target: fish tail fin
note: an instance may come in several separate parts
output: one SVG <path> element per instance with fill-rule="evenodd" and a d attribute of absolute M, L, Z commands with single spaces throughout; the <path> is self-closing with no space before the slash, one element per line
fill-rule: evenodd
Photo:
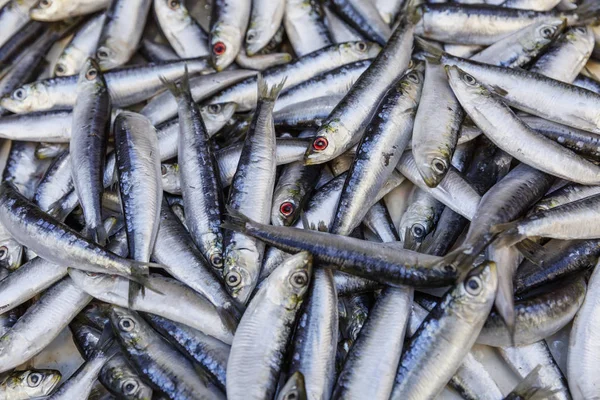
<path fill-rule="evenodd" d="M 129 281 L 128 304 L 129 308 L 132 308 L 135 300 L 139 295 L 144 296 L 146 288 L 154 292 L 162 295 L 163 293 L 153 285 L 149 278 L 149 267 L 153 267 L 164 268 L 164 266 L 157 264 L 130 260 L 131 264 L 131 275 L 128 277 Z"/>
<path fill-rule="evenodd" d="M 231 308 L 219 307 L 218 309 L 218 313 L 221 320 L 225 326 L 233 332 L 235 332 L 239 322 L 239 318 L 238 318 L 232 313 L 232 309 Z"/>
<path fill-rule="evenodd" d="M 184 67 L 184 73 L 180 81 L 176 82 L 168 79 L 163 76 L 159 76 L 159 78 L 162 83 L 171 93 L 176 99 L 178 99 L 183 96 L 190 95 L 189 77 L 187 63 Z"/>
<path fill-rule="evenodd" d="M 512 221 L 512 222 L 500 224 L 495 225 L 490 228 L 490 232 L 494 235 L 498 235 L 494 242 L 496 246 L 501 247 L 508 247 L 520 242 L 526 238 L 526 236 L 518 232 L 519 221 Z"/>
<path fill-rule="evenodd" d="M 444 51 L 440 48 L 434 44 L 426 40 L 419 37 L 415 36 L 415 41 L 424 51 L 428 53 L 426 57 L 427 61 L 433 64 L 441 64 L 441 60 L 443 55 L 444 55 Z"/>
<path fill-rule="evenodd" d="M 597 23 L 600 19 L 600 2 L 593 0 L 587 0 L 582 4 L 574 10 L 565 14 L 569 16 L 573 16 L 577 19 L 575 25 L 593 25 Z"/>
<path fill-rule="evenodd" d="M 257 82 L 258 86 L 258 98 L 262 100 L 268 100 L 275 101 L 279 95 L 285 84 L 287 77 L 283 78 L 281 82 L 270 87 L 270 89 L 268 85 L 261 74 L 258 74 Z"/>
<path fill-rule="evenodd" d="M 537 265 L 542 266 L 546 257 L 547 253 L 546 249 L 541 245 L 529 239 L 526 239 L 515 245 L 515 246 L 520 253 L 527 259 L 533 263 Z"/>
<path fill-rule="evenodd" d="M 247 229 L 246 224 L 252 221 L 249 218 L 237 210 L 227 204 L 226 208 L 228 217 L 221 225 L 222 228 L 239 232 L 245 233 Z"/>
<path fill-rule="evenodd" d="M 543 365 L 537 365 L 512 391 L 506 398 L 525 398 L 531 400 L 538 400 L 547 399 L 560 391 L 558 390 L 552 390 L 551 388 L 540 386 L 539 382 L 541 382 L 540 377 L 540 373 Z"/>
<path fill-rule="evenodd" d="M 426 0 L 410 0 L 405 3 L 404 9 L 402 15 L 404 15 L 408 23 L 414 25 L 418 23 L 422 17 L 422 11 L 419 7 L 424 4 Z"/>
<path fill-rule="evenodd" d="M 102 332 L 95 349 L 93 353 L 91 354 L 90 359 L 101 357 L 111 358 L 119 352 L 118 346 L 115 346 L 115 342 L 113 332 L 111 328 L 110 322 L 107 322 L 103 328 Z"/>

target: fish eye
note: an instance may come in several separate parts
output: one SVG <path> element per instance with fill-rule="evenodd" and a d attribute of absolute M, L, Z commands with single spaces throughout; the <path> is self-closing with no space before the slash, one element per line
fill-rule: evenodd
<path fill-rule="evenodd" d="M 481 291 L 483 287 L 480 278 L 476 276 L 474 276 L 470 278 L 465 282 L 465 290 L 470 294 L 474 296 L 478 295 Z"/>
<path fill-rule="evenodd" d="M 88 80 L 92 80 L 96 78 L 98 74 L 98 71 L 94 68 L 90 68 L 86 73 L 86 75 L 85 75 Z"/>
<path fill-rule="evenodd" d="M 17 100 L 24 100 L 26 97 L 26 93 L 25 89 L 21 88 L 17 89 L 13 92 L 13 98 Z"/>
<path fill-rule="evenodd" d="M 103 49 L 99 49 L 96 54 L 99 59 L 105 59 L 109 57 L 107 50 Z"/>
<path fill-rule="evenodd" d="M 122 385 L 122 389 L 123 393 L 127 395 L 131 395 L 135 393 L 138 390 L 139 386 L 138 382 L 132 379 L 129 379 L 124 381 Z"/>
<path fill-rule="evenodd" d="M 283 398 L 285 400 L 297 400 L 298 398 L 297 392 L 295 390 L 286 394 Z"/>
<path fill-rule="evenodd" d="M 36 387 L 41 383 L 42 379 L 42 374 L 37 372 L 32 372 L 34 373 L 29 374 L 27 378 L 27 384 L 31 387 Z"/>
<path fill-rule="evenodd" d="M 294 206 L 291 202 L 285 202 L 281 204 L 280 208 L 280 212 L 283 216 L 287 217 L 291 215 L 294 211 L 295 207 Z"/>
<path fill-rule="evenodd" d="M 422 224 L 416 223 L 418 224 L 414 224 L 411 228 L 411 232 L 414 237 L 418 239 L 419 239 L 426 235 L 425 234 L 426 231 Z"/>
<path fill-rule="evenodd" d="M 586 34 L 587 32 L 586 28 L 584 27 L 579 26 L 574 28 L 575 32 L 576 32 L 580 34 Z"/>
<path fill-rule="evenodd" d="M 126 317 L 124 318 L 123 318 L 119 321 L 118 325 L 121 330 L 125 332 L 129 332 L 133 330 L 135 326 L 135 323 L 132 318 Z"/>
<path fill-rule="evenodd" d="M 0 260 L 5 260 L 7 258 L 8 254 L 8 248 L 5 246 L 1 246 L 0 249 Z"/>
<path fill-rule="evenodd" d="M 248 30 L 247 34 L 246 35 L 246 41 L 248 42 L 252 42 L 256 37 L 256 32 L 253 30 Z"/>
<path fill-rule="evenodd" d="M 94 272 L 86 271 L 85 273 L 87 276 L 94 277 L 98 276 L 99 274 Z"/>
<path fill-rule="evenodd" d="M 553 35 L 555 31 L 556 30 L 552 27 L 545 27 L 541 29 L 541 33 L 544 38 L 551 38 Z"/>
<path fill-rule="evenodd" d="M 324 137 L 317 137 L 313 142 L 312 146 L 315 151 L 321 151 L 325 150 L 328 146 L 328 140 Z"/>
<path fill-rule="evenodd" d="M 221 256 L 217 254 L 214 254 L 210 256 L 210 261 L 214 268 L 219 268 L 219 269 L 223 267 L 223 261 Z"/>
<path fill-rule="evenodd" d="M 362 52 L 366 51 L 367 49 L 367 45 L 366 43 L 361 41 L 357 43 L 357 49 Z"/>
<path fill-rule="evenodd" d="M 445 161 L 439 158 L 434 158 L 431 165 L 434 172 L 438 173 L 436 174 L 441 174 L 445 173 L 447 169 Z"/>
<path fill-rule="evenodd" d="M 304 271 L 299 271 L 292 274 L 292 275 L 290 279 L 291 284 L 295 287 L 299 288 L 303 287 L 307 284 L 308 280 L 308 274 Z"/>
<path fill-rule="evenodd" d="M 60 63 L 56 65 L 55 69 L 56 73 L 61 74 L 65 73 L 66 69 L 63 64 Z"/>
<path fill-rule="evenodd" d="M 464 82 L 471 86 L 475 86 L 477 83 L 476 79 L 472 76 L 468 74 L 464 73 L 462 77 Z"/>
<path fill-rule="evenodd" d="M 238 272 L 234 271 L 230 271 L 227 275 L 225 279 L 228 286 L 234 288 L 240 285 L 242 280 L 241 281 L 241 276 Z"/>
<path fill-rule="evenodd" d="M 41 8 L 48 8 L 52 3 L 52 1 L 50 0 L 41 0 L 39 4 Z"/>
<path fill-rule="evenodd" d="M 415 83 L 419 83 L 420 81 L 419 77 L 416 73 L 412 72 L 407 75 L 407 79 L 411 82 Z"/>
<path fill-rule="evenodd" d="M 167 171 L 167 167 L 163 164 L 161 166 L 161 172 L 162 176 L 163 176 L 167 175 L 168 169 Z"/>
<path fill-rule="evenodd" d="M 180 5 L 179 1 L 175 0 L 169 0 L 168 3 L 168 5 L 171 9 L 176 10 L 180 8 Z"/>
<path fill-rule="evenodd" d="M 218 56 L 223 55 L 226 51 L 226 45 L 222 42 L 217 42 L 213 47 L 213 53 Z"/>
<path fill-rule="evenodd" d="M 456 272 L 456 269 L 454 265 L 450 264 L 443 266 L 444 271 L 448 273 L 452 273 Z"/>
<path fill-rule="evenodd" d="M 221 109 L 222 108 L 220 104 L 212 104 L 208 106 L 209 113 L 216 114 L 220 113 Z"/>

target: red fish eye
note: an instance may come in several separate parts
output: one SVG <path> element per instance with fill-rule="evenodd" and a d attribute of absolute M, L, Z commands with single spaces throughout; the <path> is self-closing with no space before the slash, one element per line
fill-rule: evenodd
<path fill-rule="evenodd" d="M 214 54 L 218 56 L 224 54 L 226 50 L 226 45 L 222 42 L 218 42 L 213 46 L 213 50 Z"/>
<path fill-rule="evenodd" d="M 280 209 L 281 214 L 287 217 L 288 216 L 289 216 L 293 213 L 294 209 L 294 205 L 290 202 L 285 202 L 281 204 Z"/>
<path fill-rule="evenodd" d="M 312 146 L 315 151 L 322 151 L 326 149 L 328 145 L 328 142 L 326 138 L 322 137 L 317 137 L 313 142 Z"/>

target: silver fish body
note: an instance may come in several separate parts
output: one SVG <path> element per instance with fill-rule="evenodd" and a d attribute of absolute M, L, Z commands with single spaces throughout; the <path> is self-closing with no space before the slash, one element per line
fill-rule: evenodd
<path fill-rule="evenodd" d="M 171 46 L 180 58 L 192 58 L 210 55 L 208 45 L 208 36 L 196 21 L 189 13 L 183 1 L 163 0 L 153 0 L 154 14 L 161 29 Z"/>
<path fill-rule="evenodd" d="M 51 2 L 43 3 L 41 2 L 30 10 L 30 15 L 32 19 L 42 21 L 56 21 L 92 13 L 98 11 L 105 9 L 109 6 L 111 0 L 77 0 L 73 1 L 69 0 L 52 0 Z"/>
<path fill-rule="evenodd" d="M 290 0 L 286 0 L 283 21 L 286 33 L 295 52 L 298 57 L 311 53 L 332 44 L 332 42 L 324 20 L 324 16 L 321 4 L 317 1 Z"/>
<path fill-rule="evenodd" d="M 210 27 L 209 44 L 212 52 L 211 55 L 212 63 L 217 71 L 222 71 L 230 65 L 241 50 L 243 43 L 250 16 L 251 6 L 251 0 L 218 0 L 212 6 L 212 14 L 210 20 Z"/>
<path fill-rule="evenodd" d="M 44 397 L 49 395 L 57 386 L 61 379 L 61 375 L 59 371 L 55 370 L 28 369 L 23 371 L 14 371 L 4 378 L 0 384 L 0 399 L 7 400 L 24 400 L 37 397 Z"/>

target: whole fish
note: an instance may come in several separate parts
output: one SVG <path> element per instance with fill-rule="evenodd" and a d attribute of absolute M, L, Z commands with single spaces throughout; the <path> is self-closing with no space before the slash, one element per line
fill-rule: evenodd
<path fill-rule="evenodd" d="M 258 105 L 243 147 L 238 166 L 229 191 L 228 207 L 242 213 L 247 214 L 261 223 L 269 223 L 275 182 L 276 149 L 275 132 L 272 115 L 273 106 L 283 86 L 285 81 L 271 87 L 259 76 L 258 81 Z M 238 304 L 242 306 L 246 304 L 250 295 L 257 283 L 264 251 L 264 243 L 241 232 L 230 232 L 225 236 L 224 267 L 223 274 L 227 287 Z"/>
<path fill-rule="evenodd" d="M 408 68 L 410 64 L 410 50 L 413 44 L 414 25 L 416 17 L 412 15 L 404 18 L 391 36 L 389 41 L 369 67 L 361 76 L 346 95 L 320 127 L 312 144 L 307 150 L 305 163 L 316 164 L 329 161 L 341 154 L 353 146 L 360 140 L 360 136 L 368 124 L 377 106 L 389 88 Z"/>
<path fill-rule="evenodd" d="M 492 307 L 497 285 L 496 265 L 492 262 L 481 264 L 470 272 L 465 279 L 450 290 L 432 311 L 411 338 L 407 348 L 400 361 L 390 399 L 414 399 L 435 397 L 458 369 L 464 357 L 474 343 Z"/>
<path fill-rule="evenodd" d="M 227 394 L 229 399 L 259 399 L 270 398 L 274 396 L 286 346 L 290 339 L 293 324 L 307 291 L 311 279 L 312 265 L 312 258 L 308 252 L 300 252 L 285 261 L 270 275 L 249 304 L 234 337 L 227 366 Z M 249 372 L 245 364 L 245 360 L 253 360 L 254 366 Z"/>
<path fill-rule="evenodd" d="M 205 258 L 211 263 L 212 267 L 221 270 L 224 264 L 223 259 L 223 238 L 220 228 L 221 223 L 220 212 L 222 205 L 216 160 L 209 137 L 198 107 L 192 98 L 186 74 L 179 88 L 171 83 L 167 84 L 177 100 L 180 120 L 179 129 L 178 159 L 180 164 L 184 206 L 186 210 L 186 224 L 190 232 L 192 239 Z"/>
<path fill-rule="evenodd" d="M 97 63 L 94 59 L 90 58 L 85 61 L 80 74 L 77 86 L 78 93 L 77 98 L 73 111 L 73 122 L 69 149 L 71 157 L 72 174 L 74 186 L 83 210 L 88 236 L 103 246 L 107 239 L 102 222 L 102 216 L 101 201 L 103 189 L 103 176 L 105 164 L 105 156 L 110 125 L 110 99 L 104 78 Z"/>

